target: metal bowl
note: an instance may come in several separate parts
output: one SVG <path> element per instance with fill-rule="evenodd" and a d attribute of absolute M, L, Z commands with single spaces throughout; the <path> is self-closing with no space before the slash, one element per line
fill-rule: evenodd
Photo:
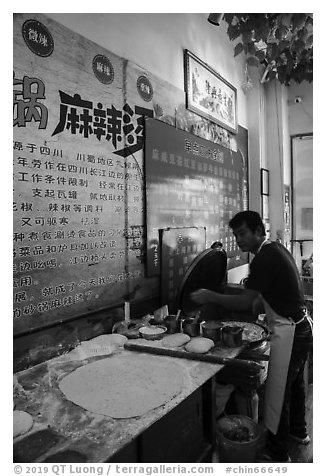
<path fill-rule="evenodd" d="M 147 325 L 149 326 L 144 326 L 139 329 L 139 332 L 140 336 L 147 340 L 158 340 L 162 338 L 166 333 L 167 331 L 167 327 L 159 325 Z"/>

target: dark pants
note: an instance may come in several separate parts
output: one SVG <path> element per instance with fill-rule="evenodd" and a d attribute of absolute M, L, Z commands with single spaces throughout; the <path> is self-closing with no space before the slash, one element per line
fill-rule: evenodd
<path fill-rule="evenodd" d="M 304 369 L 309 353 L 312 349 L 312 332 L 309 324 L 306 320 L 304 323 L 300 324 L 296 327 L 289 367 L 281 416 L 277 434 L 275 435 L 268 431 L 267 446 L 273 454 L 281 459 L 285 458 L 288 454 L 288 449 L 289 445 L 288 441 L 289 433 L 294 434 L 300 437 L 305 437 L 306 433 L 305 404 L 305 392 Z"/>

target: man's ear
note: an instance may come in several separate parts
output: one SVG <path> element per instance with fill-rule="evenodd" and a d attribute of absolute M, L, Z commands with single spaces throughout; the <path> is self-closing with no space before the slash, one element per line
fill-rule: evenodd
<path fill-rule="evenodd" d="M 261 237 L 263 234 L 263 230 L 261 226 L 259 224 L 256 228 L 256 231 L 255 231 L 257 235 Z"/>

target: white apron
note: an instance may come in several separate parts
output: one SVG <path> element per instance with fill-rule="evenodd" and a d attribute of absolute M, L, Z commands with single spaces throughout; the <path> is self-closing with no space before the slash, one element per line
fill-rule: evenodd
<path fill-rule="evenodd" d="M 266 315 L 268 325 L 271 331 L 270 352 L 267 379 L 265 388 L 264 407 L 264 425 L 275 435 L 278 429 L 283 403 L 287 377 L 295 330 L 295 324 L 293 320 L 279 315 L 273 310 L 267 302 L 263 299 Z M 257 251 L 257 255 L 263 247 L 272 243 L 265 239 Z"/>
<path fill-rule="evenodd" d="M 265 390 L 264 405 L 264 425 L 275 435 L 278 429 L 283 403 L 287 377 L 289 365 L 292 349 L 295 330 L 295 324 L 293 320 L 279 315 L 270 307 L 268 303 L 264 300 L 267 322 L 271 330 L 270 353 L 267 378 Z"/>

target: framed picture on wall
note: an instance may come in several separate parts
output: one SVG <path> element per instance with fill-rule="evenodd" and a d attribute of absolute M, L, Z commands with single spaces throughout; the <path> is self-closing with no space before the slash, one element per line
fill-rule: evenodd
<path fill-rule="evenodd" d="M 186 101 L 186 105 L 187 109 L 225 128 L 236 134 L 238 128 L 237 119 L 237 90 L 218 73 L 188 50 L 184 50 L 185 83 Z"/>

